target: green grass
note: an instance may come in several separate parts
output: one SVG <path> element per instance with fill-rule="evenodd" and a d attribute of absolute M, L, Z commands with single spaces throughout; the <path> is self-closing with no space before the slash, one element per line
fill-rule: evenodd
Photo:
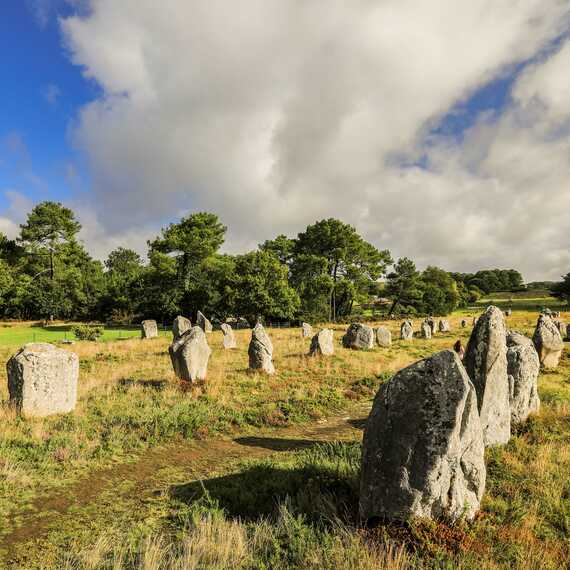
<path fill-rule="evenodd" d="M 57 325 L 44 327 L 38 326 L 14 326 L 7 324 L 0 324 L 0 346 L 20 346 L 27 343 L 34 342 L 42 342 L 57 343 L 63 340 L 75 340 L 75 336 L 71 331 L 72 325 Z M 103 342 L 128 338 L 136 338 L 140 337 L 140 329 L 126 329 L 106 329 L 99 341 Z M 170 335 L 170 331 L 159 331 L 163 335 Z"/>

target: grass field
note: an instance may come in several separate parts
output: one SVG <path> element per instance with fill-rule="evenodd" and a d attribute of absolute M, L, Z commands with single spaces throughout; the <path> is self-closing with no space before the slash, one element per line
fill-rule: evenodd
<path fill-rule="evenodd" d="M 570 360 L 566 352 L 558 370 L 540 375 L 541 414 L 517 430 L 508 446 L 487 450 L 488 482 L 482 513 L 473 524 L 415 523 L 407 527 L 383 526 L 371 532 L 358 527 L 355 515 L 360 449 L 360 430 L 331 432 L 300 444 L 295 426 L 321 425 L 326 416 L 369 401 L 381 383 L 407 364 L 452 345 L 458 337 L 466 342 L 471 328 L 460 329 L 461 314 L 451 316 L 452 331 L 429 340 L 395 341 L 391 348 L 357 352 L 343 349 L 339 341 L 344 327 L 335 327 L 335 355 L 327 359 L 307 358 L 308 340 L 301 338 L 299 330 L 271 330 L 277 373 L 273 378 L 247 372 L 248 331 L 237 331 L 238 350 L 223 351 L 220 331 L 208 336 L 212 351 L 207 384 L 192 390 L 174 379 L 166 351 L 170 339 L 81 342 L 67 348 L 80 355 L 79 402 L 74 415 L 22 421 L 7 406 L 5 369 L 0 368 L 0 398 L 5 401 L 0 411 L 0 558 L 7 568 L 381 568 L 564 568 L 570 544 Z M 229 443 L 237 437 L 256 437 L 263 433 L 273 446 L 257 456 L 252 450 L 236 455 Z M 536 313 L 515 311 L 508 325 L 530 335 L 536 321 Z M 196 441 L 214 457 L 204 466 L 196 449 L 176 455 L 170 446 Z M 0 346 L 0 359 L 7 360 L 15 346 Z M 395 338 L 400 323 L 388 321 Z M 26 533 L 26 525 L 43 533 Z"/>
<path fill-rule="evenodd" d="M 72 325 L 68 324 L 56 324 L 44 327 L 34 323 L 17 323 L 15 324 L 9 323 L 0 324 L 0 346 L 14 346 L 18 347 L 30 342 L 42 342 L 57 343 L 63 340 L 75 340 L 75 336 L 71 330 Z M 130 338 L 136 338 L 140 337 L 140 329 L 135 327 L 121 328 L 105 329 L 100 341 L 104 342 L 114 340 L 124 340 Z M 160 331 L 161 335 L 169 336 L 170 332 Z"/>
<path fill-rule="evenodd" d="M 492 304 L 504 308 L 510 308 L 522 311 L 539 311 L 546 306 L 552 310 L 561 311 L 568 309 L 568 305 L 559 299 L 552 297 L 549 291 L 545 290 L 528 290 L 530 291 L 510 292 L 499 292 L 491 293 L 477 301 L 477 305 L 482 308 Z"/>

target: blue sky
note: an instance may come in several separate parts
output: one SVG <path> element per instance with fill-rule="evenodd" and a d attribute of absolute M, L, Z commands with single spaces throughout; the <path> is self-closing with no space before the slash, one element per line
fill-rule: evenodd
<path fill-rule="evenodd" d="M 244 0 L 235 15 L 224 0 L 169 0 L 168 9 L 155 0 L 3 0 L 0 15 L 0 231 L 14 234 L 31 204 L 48 199 L 61 201 L 74 208 L 84 228 L 82 238 L 91 253 L 100 259 L 120 244 L 144 253 L 147 243 L 165 224 L 198 209 L 216 212 L 228 227 L 227 251 L 244 251 L 279 233 L 294 235 L 314 220 L 334 216 L 353 224 L 372 244 L 415 259 L 420 267 L 431 264 L 462 272 L 488 266 L 516 266 L 529 278 L 556 277 L 568 271 L 570 257 L 565 232 L 552 232 L 570 206 L 567 147 L 570 130 L 570 95 L 565 77 L 570 66 L 570 2 L 543 3 L 521 0 L 513 11 L 512 0 L 425 3 L 420 0 L 387 0 L 380 2 Z M 548 196 L 537 209 L 536 196 Z M 531 211 L 539 220 L 527 219 Z"/>
<path fill-rule="evenodd" d="M 95 83 L 84 79 L 79 67 L 72 65 L 62 41 L 56 13 L 65 14 L 70 10 L 64 2 L 53 8 L 42 21 L 34 11 L 34 4 L 21 0 L 10 0 L 2 3 L 0 10 L 0 68 L 2 72 L 0 96 L 0 190 L 12 189 L 23 193 L 34 201 L 50 198 L 65 199 L 74 189 L 75 182 L 70 181 L 70 167 L 78 172 L 80 162 L 70 143 L 67 129 L 82 105 L 96 97 L 99 91 Z M 0 209 L 8 203 L 5 194 L 0 191 Z"/>

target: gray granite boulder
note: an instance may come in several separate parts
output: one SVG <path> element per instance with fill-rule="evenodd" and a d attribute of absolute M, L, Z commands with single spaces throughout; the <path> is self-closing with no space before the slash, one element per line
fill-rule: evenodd
<path fill-rule="evenodd" d="M 413 338 L 413 325 L 411 321 L 410 320 L 406 320 L 401 324 L 400 331 L 400 338 L 403 340 L 412 340 Z"/>
<path fill-rule="evenodd" d="M 182 335 L 191 328 L 191 322 L 188 318 L 181 316 L 177 316 L 173 322 L 172 329 L 174 340 L 178 339 Z"/>
<path fill-rule="evenodd" d="M 194 382 L 198 380 L 205 380 L 207 375 L 207 367 L 211 351 L 204 332 L 200 326 L 194 326 L 171 344 L 169 348 L 169 353 L 175 374 L 179 378 L 188 382 Z"/>
<path fill-rule="evenodd" d="M 390 330 L 384 326 L 380 326 L 375 329 L 375 336 L 377 344 L 381 347 L 386 348 L 390 347 L 392 343 L 392 336 Z"/>
<path fill-rule="evenodd" d="M 157 324 L 155 320 L 145 320 L 141 322 L 141 339 L 149 339 L 158 337 L 158 329 Z"/>
<path fill-rule="evenodd" d="M 451 330 L 450 324 L 448 320 L 444 319 L 440 319 L 439 322 L 438 326 L 439 332 L 450 332 Z"/>
<path fill-rule="evenodd" d="M 540 362 L 543 367 L 547 369 L 553 369 L 558 367 L 559 361 L 564 347 L 564 343 L 555 322 L 547 315 L 541 315 L 538 320 L 532 339 L 539 356 Z"/>
<path fill-rule="evenodd" d="M 10 399 L 18 412 L 26 416 L 44 416 L 67 413 L 74 410 L 77 397 L 77 386 L 79 371 L 79 359 L 76 354 L 56 347 L 47 343 L 30 343 L 25 345 L 7 361 L 6 366 Z"/>
<path fill-rule="evenodd" d="M 421 337 L 427 339 L 431 339 L 432 337 L 432 331 L 431 326 L 427 321 L 423 321 L 420 328 Z"/>
<path fill-rule="evenodd" d="M 441 518 L 446 517 L 455 520 L 464 517 L 472 520 L 478 510 L 484 492 L 486 475 L 483 435 L 477 408 L 477 399 L 475 389 L 456 353 L 450 350 L 446 350 L 403 369 L 381 387 L 375 398 L 364 434 L 360 486 L 360 515 L 365 522 L 372 519 L 405 521 L 413 517 Z"/>
<path fill-rule="evenodd" d="M 258 322 L 252 330 L 252 335 L 248 350 L 249 362 L 249 368 L 252 370 L 259 370 L 268 374 L 273 374 L 275 370 L 272 360 L 273 350 L 273 345 L 262 324 Z"/>
<path fill-rule="evenodd" d="M 504 316 L 501 310 L 491 305 L 479 319 L 470 337 L 465 354 L 464 361 L 467 372 L 477 390 L 478 406 L 486 445 L 503 444 L 509 442 L 511 430 L 509 392 L 507 369 L 507 357 L 506 332 Z"/>
<path fill-rule="evenodd" d="M 430 325 L 431 329 L 432 336 L 436 334 L 437 330 L 437 322 L 435 318 L 433 317 L 428 317 L 427 320 L 428 324 Z"/>
<path fill-rule="evenodd" d="M 236 337 L 232 328 L 229 324 L 224 323 L 220 326 L 223 333 L 223 345 L 224 349 L 233 349 L 237 347 Z"/>
<path fill-rule="evenodd" d="M 313 330 L 311 325 L 307 323 L 303 322 L 302 325 L 301 329 L 303 339 L 304 338 L 311 338 L 313 335 Z"/>
<path fill-rule="evenodd" d="M 197 314 L 196 325 L 200 327 L 206 333 L 211 333 L 213 329 L 211 322 L 209 321 L 201 311 L 198 311 Z"/>
<path fill-rule="evenodd" d="M 366 325 L 358 323 L 352 323 L 343 337 L 342 340 L 343 347 L 359 350 L 372 349 L 374 345 L 374 333 L 372 328 Z"/>
<path fill-rule="evenodd" d="M 507 359 L 508 365 L 507 369 L 508 375 L 510 395 L 511 421 L 513 425 L 524 422 L 531 413 L 538 413 L 540 406 L 537 383 L 540 367 L 539 358 L 533 343 L 530 339 L 515 331 L 509 331 L 507 335 Z"/>
<path fill-rule="evenodd" d="M 317 355 L 329 356 L 334 353 L 334 340 L 333 330 L 329 329 L 322 329 L 312 337 L 309 355 L 312 356 L 319 356 Z"/>

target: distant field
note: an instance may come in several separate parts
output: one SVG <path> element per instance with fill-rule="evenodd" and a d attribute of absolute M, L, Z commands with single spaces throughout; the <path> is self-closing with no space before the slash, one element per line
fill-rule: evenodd
<path fill-rule="evenodd" d="M 56 343 L 63 340 L 75 340 L 75 335 L 71 332 L 72 324 L 56 325 L 45 327 L 38 326 L 4 323 L 0 323 L 0 346 L 19 346 L 31 342 L 45 342 Z M 105 329 L 104 333 L 100 340 L 107 341 L 118 340 L 128 338 L 136 338 L 140 336 L 140 329 L 131 327 L 123 329 Z M 160 334 L 167 334 L 164 330 Z"/>
<path fill-rule="evenodd" d="M 558 299 L 552 296 L 548 290 L 528 290 L 530 291 L 512 292 L 494 292 L 478 300 L 476 304 L 480 306 L 486 306 L 490 304 L 494 304 L 500 307 L 512 307 L 518 310 L 539 310 L 544 307 L 548 307 L 552 309 L 562 310 L 568 306 L 565 303 Z"/>

